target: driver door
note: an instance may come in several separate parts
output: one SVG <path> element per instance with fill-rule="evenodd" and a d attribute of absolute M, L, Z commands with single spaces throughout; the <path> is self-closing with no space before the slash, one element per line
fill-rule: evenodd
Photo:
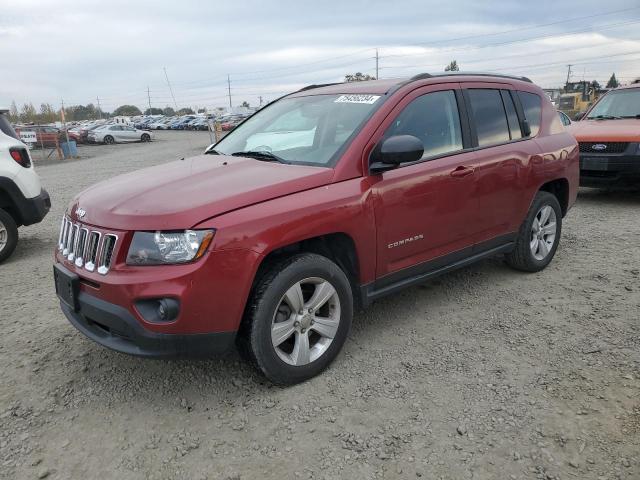
<path fill-rule="evenodd" d="M 473 227 L 478 210 L 475 188 L 474 164 L 477 156 L 470 148 L 469 130 L 459 84 L 446 84 L 418 89 L 403 99 L 383 124 L 384 131 L 379 140 L 396 135 L 412 135 L 423 141 L 424 151 L 422 159 L 370 177 L 374 202 L 377 237 L 377 275 L 376 288 L 434 269 L 470 255 L 474 241 Z"/>

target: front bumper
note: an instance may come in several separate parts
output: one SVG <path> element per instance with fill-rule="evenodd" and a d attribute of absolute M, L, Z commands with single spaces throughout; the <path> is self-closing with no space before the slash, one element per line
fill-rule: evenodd
<path fill-rule="evenodd" d="M 50 196 L 46 190 L 42 189 L 40 194 L 37 196 L 17 203 L 17 206 L 20 212 L 21 223 L 26 226 L 38 223 L 44 219 L 51 207 Z"/>
<path fill-rule="evenodd" d="M 81 332 L 90 339 L 99 344 L 115 351 L 137 356 L 155 358 L 206 357 L 226 352 L 234 343 L 236 332 L 226 332 L 191 334 L 164 334 L 152 332 L 144 329 L 129 311 L 119 306 L 102 300 L 83 292 L 79 292 L 77 299 L 77 309 L 73 308 L 61 301 L 61 308 L 68 320 Z"/>
<path fill-rule="evenodd" d="M 637 152 L 638 147 L 636 143 L 631 143 L 625 152 L 618 154 L 606 154 L 580 153 L 580 185 L 588 187 L 601 187 L 617 185 L 640 185 L 640 156 Z"/>

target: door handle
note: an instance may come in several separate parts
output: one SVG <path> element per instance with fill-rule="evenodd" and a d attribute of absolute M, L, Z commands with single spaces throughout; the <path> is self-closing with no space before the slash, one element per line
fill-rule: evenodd
<path fill-rule="evenodd" d="M 455 178 L 465 177 L 474 173 L 475 169 L 471 167 L 459 166 L 450 173 L 451 178 L 452 177 L 457 177 Z"/>

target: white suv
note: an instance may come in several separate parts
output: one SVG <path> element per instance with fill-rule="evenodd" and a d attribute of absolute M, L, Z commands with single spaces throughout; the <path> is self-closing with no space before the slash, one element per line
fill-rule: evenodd
<path fill-rule="evenodd" d="M 8 110 L 0 108 L 0 262 L 4 261 L 13 253 L 18 241 L 18 227 L 38 223 L 44 218 L 51 206 L 49 195 L 41 186 L 40 180 L 34 170 L 28 149 L 19 139 L 6 116 Z"/>

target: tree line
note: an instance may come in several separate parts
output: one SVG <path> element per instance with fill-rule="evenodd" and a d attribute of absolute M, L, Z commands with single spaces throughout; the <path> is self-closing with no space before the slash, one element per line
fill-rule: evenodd
<path fill-rule="evenodd" d="M 20 109 L 13 100 L 8 114 L 9 118 L 12 123 L 22 123 L 47 124 L 62 120 L 61 112 L 61 108 L 54 108 L 50 103 L 41 103 L 39 110 L 31 103 L 24 103 Z M 68 122 L 91 120 L 96 120 L 102 118 L 106 119 L 116 116 L 136 116 L 144 114 L 139 108 L 133 105 L 121 105 L 112 112 L 106 112 L 100 109 L 90 102 L 88 105 L 73 105 L 64 107 L 65 119 Z M 193 108 L 183 108 L 176 110 L 168 106 L 164 108 L 147 108 L 144 112 L 145 115 L 164 115 L 168 116 L 194 114 Z"/>

